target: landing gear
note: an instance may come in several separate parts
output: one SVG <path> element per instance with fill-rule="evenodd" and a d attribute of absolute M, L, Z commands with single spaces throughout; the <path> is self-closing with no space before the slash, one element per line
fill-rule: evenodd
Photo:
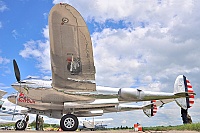
<path fill-rule="evenodd" d="M 186 109 L 181 108 L 181 115 L 183 122 L 183 124 L 187 124 L 188 122 L 187 113 L 188 115 L 188 109 L 184 110 Z"/>
<path fill-rule="evenodd" d="M 77 130 L 79 123 L 79 122 L 76 116 L 72 114 L 66 114 L 68 115 L 64 115 L 61 119 L 60 122 L 60 126 L 63 131 L 73 131 Z"/>
<path fill-rule="evenodd" d="M 27 125 L 26 121 L 24 120 L 18 120 L 15 124 L 15 129 L 18 130 L 25 130 L 25 129 Z"/>
<path fill-rule="evenodd" d="M 38 132 L 39 128 L 39 114 L 36 114 L 36 129 Z"/>
<path fill-rule="evenodd" d="M 181 115 L 183 122 L 183 124 L 191 124 L 192 122 L 191 116 L 188 114 L 188 109 L 184 110 L 186 109 L 181 108 Z"/>

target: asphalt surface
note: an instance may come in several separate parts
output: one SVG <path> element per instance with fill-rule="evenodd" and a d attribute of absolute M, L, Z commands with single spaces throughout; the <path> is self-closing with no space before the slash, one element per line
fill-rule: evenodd
<path fill-rule="evenodd" d="M 132 130 L 107 130 L 105 131 L 77 131 L 75 132 L 90 133 L 134 133 L 134 131 Z M 13 132 L 18 133 L 58 133 L 58 131 L 29 131 L 31 130 L 22 131 L 6 130 L 0 130 L 0 133 L 15 133 Z M 144 131 L 146 132 L 142 132 L 145 133 L 200 133 L 196 131 Z M 139 132 L 141 133 L 141 131 Z"/>

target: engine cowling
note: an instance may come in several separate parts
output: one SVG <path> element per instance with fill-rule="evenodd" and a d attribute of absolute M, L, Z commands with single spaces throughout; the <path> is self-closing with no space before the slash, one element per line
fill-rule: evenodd
<path fill-rule="evenodd" d="M 119 99 L 124 100 L 142 100 L 143 99 L 145 95 L 143 91 L 139 89 L 135 89 L 125 88 L 121 88 L 118 93 L 119 97 Z"/>

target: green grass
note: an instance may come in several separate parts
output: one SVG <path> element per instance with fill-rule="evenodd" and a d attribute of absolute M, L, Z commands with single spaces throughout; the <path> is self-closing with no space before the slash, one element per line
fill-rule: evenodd
<path fill-rule="evenodd" d="M 200 132 L 200 123 L 192 123 L 194 124 L 189 124 L 174 126 L 164 126 L 150 127 L 143 127 L 143 130 L 146 131 L 150 130 L 157 131 L 161 131 L 176 130 L 183 130 L 181 131 L 185 130 L 192 131 L 196 131 Z"/>

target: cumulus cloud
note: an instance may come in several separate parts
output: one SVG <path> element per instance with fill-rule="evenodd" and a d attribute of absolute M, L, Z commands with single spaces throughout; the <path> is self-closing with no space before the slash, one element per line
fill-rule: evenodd
<path fill-rule="evenodd" d="M 175 78 L 180 74 L 184 74 L 190 79 L 195 87 L 199 88 L 198 82 L 199 78 L 198 74 L 200 70 L 199 52 L 200 48 L 198 44 L 200 31 L 196 28 L 200 23 L 199 19 L 200 15 L 197 13 L 199 8 L 199 2 L 191 0 L 182 2 L 181 0 L 175 1 L 136 1 L 126 0 L 122 1 L 118 0 L 112 0 L 108 1 L 104 0 L 98 1 L 99 0 L 90 1 L 90 4 L 81 0 L 76 1 L 68 0 L 62 1 L 58 0 L 54 0 L 53 3 L 65 2 L 70 4 L 73 6 L 83 15 L 84 19 L 97 29 L 91 34 L 93 43 L 95 63 L 97 73 L 96 74 L 96 79 L 98 84 L 103 85 L 125 87 L 144 85 L 148 88 L 154 85 L 155 90 L 168 91 L 172 92 Z M 119 28 L 113 28 L 112 23 L 119 24 L 122 20 L 125 24 Z M 144 81 L 146 76 L 152 77 L 148 83 Z"/>
<path fill-rule="evenodd" d="M 191 14 L 196 3 L 192 0 L 182 2 L 181 0 L 175 1 L 140 1 L 122 0 L 124 1 L 118 0 L 112 0 L 108 1 L 104 0 L 98 0 L 90 1 L 90 5 L 89 3 L 83 0 L 79 0 L 75 1 L 71 0 L 54 0 L 53 3 L 55 4 L 65 2 L 70 4 L 74 6 L 83 15 L 85 19 L 90 18 L 92 18 L 100 22 L 104 22 L 107 20 L 112 19 L 117 21 L 120 20 L 125 20 L 133 22 L 146 22 L 150 24 L 158 24 L 164 26 L 166 26 L 170 20 L 174 18 L 174 16 L 178 16 L 179 14 L 183 16 L 187 13 L 188 15 Z"/>
<path fill-rule="evenodd" d="M 178 44 L 173 42 L 171 36 L 167 36 L 163 38 L 157 38 L 157 36 L 150 35 L 146 36 L 146 34 L 150 34 L 149 32 L 151 28 L 139 28 L 135 29 L 118 29 L 120 30 L 112 29 L 105 29 L 101 32 L 97 32 L 92 34 L 94 49 L 95 64 L 97 73 L 96 75 L 97 83 L 101 84 L 105 84 L 114 85 L 122 87 L 129 87 L 133 85 L 137 79 L 140 83 L 145 83 L 143 78 L 147 76 L 151 77 L 151 83 L 160 81 L 163 85 L 163 89 L 168 88 L 168 91 L 172 91 L 175 78 L 180 74 L 186 74 L 186 76 L 192 73 L 198 75 L 196 74 L 200 71 L 199 67 L 200 63 L 195 61 L 198 60 L 199 52 L 198 41 L 188 41 L 182 44 Z M 119 77 L 122 81 L 118 80 L 113 80 Z M 109 77 L 106 79 L 102 81 L 103 77 Z M 167 81 L 168 86 L 164 85 Z M 125 78 L 126 82 L 123 82 Z M 119 76 L 123 75 L 123 77 Z M 112 79 L 112 77 L 116 77 Z"/>
<path fill-rule="evenodd" d="M 19 55 L 20 54 L 23 58 L 32 58 L 37 60 L 38 62 L 37 66 L 41 71 L 45 73 L 49 73 L 50 71 L 50 51 L 49 44 L 50 46 L 49 42 L 48 37 L 49 39 L 48 31 L 48 27 L 46 26 L 43 30 L 43 32 L 42 32 L 45 38 L 45 41 L 39 40 L 31 40 L 27 42 L 24 44 L 22 45 L 24 45 L 24 49 L 20 51 Z"/>

